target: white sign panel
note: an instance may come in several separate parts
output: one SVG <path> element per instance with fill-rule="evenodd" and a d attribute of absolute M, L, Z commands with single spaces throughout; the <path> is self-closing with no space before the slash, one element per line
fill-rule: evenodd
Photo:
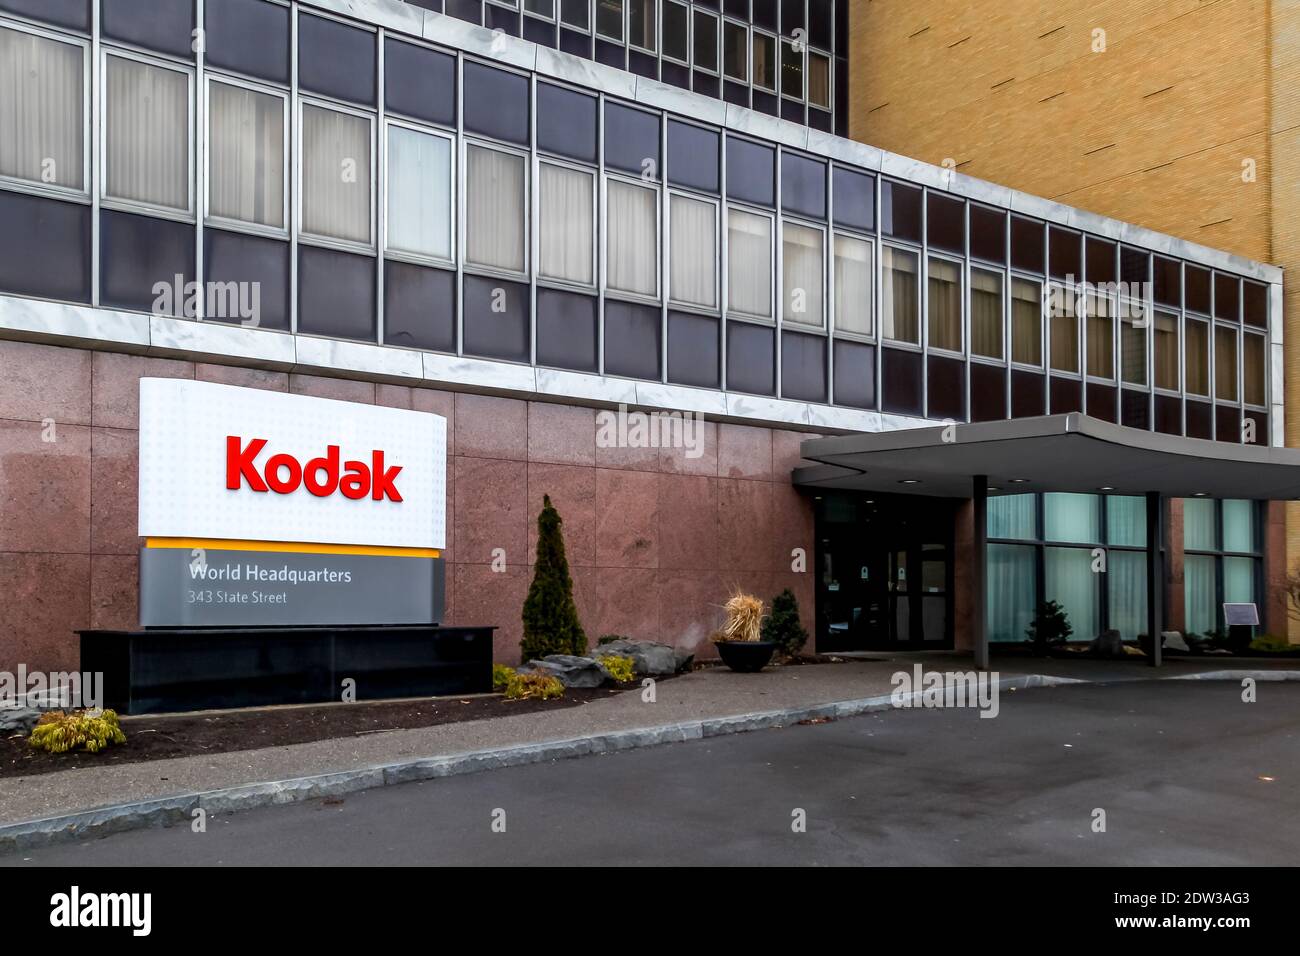
<path fill-rule="evenodd" d="M 188 380 L 143 378 L 140 382 L 139 480 L 139 534 L 144 537 L 177 537 L 441 549 L 445 547 L 446 420 L 434 414 Z"/>

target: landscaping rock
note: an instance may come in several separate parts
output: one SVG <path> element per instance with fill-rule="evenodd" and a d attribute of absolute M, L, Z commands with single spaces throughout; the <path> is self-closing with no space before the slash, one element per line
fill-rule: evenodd
<path fill-rule="evenodd" d="M 1107 658 L 1123 657 L 1125 652 L 1120 631 L 1113 629 L 1109 629 L 1101 633 L 1091 644 L 1091 650 L 1094 655 Z"/>
<path fill-rule="evenodd" d="M 0 733 L 11 734 L 28 732 L 35 726 L 41 715 L 42 711 L 38 707 L 22 706 L 6 706 L 0 708 Z"/>
<path fill-rule="evenodd" d="M 632 658 L 637 676 L 666 676 L 674 674 L 682 669 L 680 653 L 671 645 L 645 641 L 618 640 L 598 646 L 594 652 L 596 657 L 615 656 Z M 686 655 L 687 667 L 694 655 Z"/>
<path fill-rule="evenodd" d="M 695 654 L 678 650 L 675 655 L 676 669 L 678 673 L 688 672 L 692 668 Z"/>
<path fill-rule="evenodd" d="M 609 678 L 608 672 L 594 658 L 569 655 L 549 655 L 542 659 L 531 661 L 527 667 L 519 668 L 519 672 L 542 672 L 557 677 L 565 687 L 576 688 L 594 688 L 602 686 Z"/>
<path fill-rule="evenodd" d="M 1163 641 L 1163 645 L 1166 649 L 1190 653 L 1191 649 L 1181 633 L 1177 631 L 1166 631 L 1161 633 Z"/>

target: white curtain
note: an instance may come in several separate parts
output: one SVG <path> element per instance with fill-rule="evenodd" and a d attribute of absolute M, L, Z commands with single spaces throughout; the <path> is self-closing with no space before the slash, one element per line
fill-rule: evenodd
<path fill-rule="evenodd" d="M 1011 313 L 1012 361 L 1034 365 L 1042 365 L 1043 306 L 1041 285 L 1035 281 L 1013 278 L 1011 288 Z"/>
<path fill-rule="evenodd" d="M 1146 499 L 1139 496 L 1107 496 L 1106 503 L 1108 532 L 1107 543 L 1114 545 L 1124 545 L 1144 548 L 1146 541 Z"/>
<path fill-rule="evenodd" d="M 467 150 L 466 231 L 466 261 L 473 264 L 518 272 L 525 271 L 525 243 L 526 167 L 524 157 L 478 146 L 470 146 Z"/>
<path fill-rule="evenodd" d="M 1143 319 L 1135 318 L 1123 318 L 1121 322 L 1121 369 L 1123 383 L 1145 386 L 1147 382 L 1146 328 L 1134 324 Z"/>
<path fill-rule="evenodd" d="M 594 284 L 593 239 L 593 173 L 543 163 L 540 167 L 539 196 L 540 214 L 539 273 L 546 277 L 589 285 Z"/>
<path fill-rule="evenodd" d="M 1179 335 L 1179 318 L 1175 315 L 1158 312 L 1154 320 L 1154 351 L 1155 383 L 1156 387 L 1176 391 L 1179 387 L 1179 372 L 1178 368 L 1180 348 Z"/>
<path fill-rule="evenodd" d="M 1208 326 L 1205 322 L 1193 321 L 1189 317 L 1185 325 L 1185 389 L 1191 395 L 1209 396 L 1209 365 Z"/>
<path fill-rule="evenodd" d="M 304 232 L 323 237 L 366 243 L 371 242 L 371 132 L 369 119 L 305 104 L 302 113 L 302 226 Z"/>
<path fill-rule="evenodd" d="M 1019 494 L 1017 495 L 998 495 L 987 500 L 987 526 L 989 538 L 999 538 L 1031 540 L 1037 538 L 1036 494 Z"/>
<path fill-rule="evenodd" d="M 714 309 L 717 304 L 715 265 L 716 251 L 716 207 L 711 203 L 673 194 L 670 201 L 670 296 L 675 301 Z"/>
<path fill-rule="evenodd" d="M 898 341 L 919 344 L 919 320 L 918 258 L 916 254 L 886 246 L 882 251 L 882 333 L 885 337 Z"/>
<path fill-rule="evenodd" d="M 869 335 L 873 332 L 872 313 L 872 280 L 873 276 L 872 247 L 870 242 L 844 235 L 835 235 L 834 240 L 834 260 L 835 296 L 834 311 L 836 328 L 846 332 Z"/>
<path fill-rule="evenodd" d="M 1183 509 L 1183 520 L 1184 548 L 1188 550 L 1217 550 L 1216 511 L 1214 499 L 1206 498 L 1182 499 Z"/>
<path fill-rule="evenodd" d="M 787 222 L 782 224 L 783 256 L 783 322 L 822 327 L 824 318 L 823 232 L 818 229 Z"/>
<path fill-rule="evenodd" d="M 971 324 L 971 349 L 973 354 L 1001 360 L 1004 355 L 1002 281 L 1001 274 L 973 268 L 971 272 L 970 320 Z"/>
<path fill-rule="evenodd" d="M 619 181 L 609 180 L 607 190 L 607 253 L 606 280 L 609 288 L 618 291 L 653 296 L 657 294 L 657 254 L 656 191 L 652 188 L 637 186 Z"/>
<path fill-rule="evenodd" d="M 961 266 L 957 263 L 931 257 L 928 263 L 928 307 L 929 347 L 960 352 L 962 346 L 962 324 L 961 309 L 962 289 Z"/>
<path fill-rule="evenodd" d="M 1241 553 L 1253 553 L 1258 551 L 1255 532 L 1254 505 L 1252 501 L 1241 499 L 1224 499 L 1222 503 L 1223 541 L 1223 550 Z"/>
<path fill-rule="evenodd" d="M 388 130 L 388 173 L 387 240 L 389 249 L 442 259 L 450 259 L 452 254 L 451 169 L 451 142 L 446 138 L 391 125 Z"/>
<path fill-rule="evenodd" d="M 771 262 L 772 222 L 770 218 L 736 209 L 728 209 L 728 306 L 730 311 L 769 319 L 772 314 L 771 302 L 772 268 Z"/>
<path fill-rule="evenodd" d="M 1238 401 L 1237 388 L 1237 330 L 1216 325 L 1214 335 L 1215 389 L 1215 398 L 1222 401 L 1234 402 Z"/>
<path fill-rule="evenodd" d="M 189 77 L 185 72 L 153 66 L 111 55 L 107 60 L 106 104 L 106 193 L 111 197 L 185 210 L 190 208 L 189 144 Z"/>
<path fill-rule="evenodd" d="M 1021 642 L 1027 640 L 1026 631 L 1033 618 L 1036 606 L 1035 549 L 1031 546 L 996 544 L 989 544 L 987 550 L 987 623 L 988 637 L 991 642 Z"/>
<path fill-rule="evenodd" d="M 1113 319 L 1110 298 L 1093 293 L 1087 297 L 1087 373 L 1092 376 L 1110 379 L 1114 377 L 1113 358 Z"/>
<path fill-rule="evenodd" d="M 1067 614 L 1073 629 L 1070 640 L 1087 641 L 1099 636 L 1099 581 L 1102 576 L 1092 571 L 1092 552 L 1085 548 L 1045 548 L 1044 569 L 1045 600 L 1056 600 Z"/>
<path fill-rule="evenodd" d="M 1109 624 L 1111 628 L 1119 630 L 1124 640 L 1136 640 L 1138 635 L 1147 631 L 1145 553 L 1113 550 L 1108 553 L 1107 580 L 1109 599 Z"/>
<path fill-rule="evenodd" d="M 8 29 L 0 29 L 0 175 L 84 190 L 84 54 L 81 47 Z"/>
<path fill-rule="evenodd" d="M 1184 559 L 1185 633 L 1195 636 L 1202 636 L 1217 629 L 1217 609 L 1216 560 L 1212 555 L 1188 555 Z"/>
<path fill-rule="evenodd" d="M 209 211 L 210 215 L 279 228 L 284 227 L 284 100 L 279 97 L 212 81 L 209 86 Z"/>
<path fill-rule="evenodd" d="M 1044 494 L 1044 510 L 1045 536 L 1046 540 L 1081 543 L 1096 543 L 1100 541 L 1099 520 L 1099 495 L 1072 493 L 1049 493 Z"/>

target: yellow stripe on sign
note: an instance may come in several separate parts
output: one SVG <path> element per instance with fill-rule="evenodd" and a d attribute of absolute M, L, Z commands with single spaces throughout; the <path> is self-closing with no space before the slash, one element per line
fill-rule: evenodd
<path fill-rule="evenodd" d="M 265 552 L 354 555 L 430 558 L 440 557 L 440 551 L 436 549 L 309 543 L 163 537 L 146 538 L 146 547 L 192 550 L 197 549 L 227 551 L 231 550 Z"/>

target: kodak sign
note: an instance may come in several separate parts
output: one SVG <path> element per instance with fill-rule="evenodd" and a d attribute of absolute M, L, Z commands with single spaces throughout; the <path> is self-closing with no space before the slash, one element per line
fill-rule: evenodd
<path fill-rule="evenodd" d="M 268 444 L 268 439 L 255 438 L 246 442 L 239 436 L 226 436 L 226 488 L 238 491 L 246 484 L 254 492 L 290 495 L 304 487 L 313 496 L 325 498 L 338 493 L 347 499 L 358 500 L 368 497 L 376 501 L 402 502 L 403 498 L 396 486 L 396 478 L 403 469 L 400 465 L 386 466 L 384 450 L 372 450 L 369 464 L 359 460 L 341 461 L 341 446 L 328 445 L 324 456 L 310 459 L 304 464 L 291 454 L 282 452 L 269 456 L 259 471 L 258 460 Z"/>

